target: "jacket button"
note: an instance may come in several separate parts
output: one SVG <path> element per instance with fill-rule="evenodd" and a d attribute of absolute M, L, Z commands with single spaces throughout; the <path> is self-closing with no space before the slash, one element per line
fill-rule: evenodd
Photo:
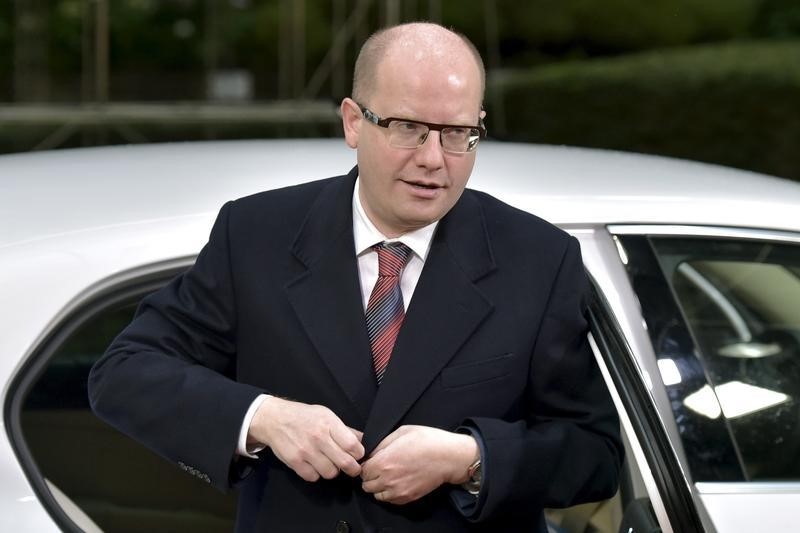
<path fill-rule="evenodd" d="M 343 520 L 341 520 L 337 522 L 335 530 L 336 533 L 350 533 L 351 529 L 349 523 Z"/>

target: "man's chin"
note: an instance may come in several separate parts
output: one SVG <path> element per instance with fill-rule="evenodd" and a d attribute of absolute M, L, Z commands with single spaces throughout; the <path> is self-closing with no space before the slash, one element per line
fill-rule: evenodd
<path fill-rule="evenodd" d="M 439 220 L 441 216 L 428 215 L 430 216 L 417 216 L 404 218 L 401 222 L 401 226 L 405 229 L 404 233 L 406 233 L 420 229 L 429 225 Z"/>

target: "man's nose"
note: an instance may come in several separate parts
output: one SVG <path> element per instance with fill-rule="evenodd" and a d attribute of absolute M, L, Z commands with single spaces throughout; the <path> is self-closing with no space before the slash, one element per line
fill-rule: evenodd
<path fill-rule="evenodd" d="M 444 158 L 443 149 L 441 145 L 441 141 L 440 132 L 436 131 L 430 131 L 422 145 L 418 147 L 415 154 L 415 158 L 418 165 L 424 167 L 435 170 L 441 168 L 444 164 Z"/>

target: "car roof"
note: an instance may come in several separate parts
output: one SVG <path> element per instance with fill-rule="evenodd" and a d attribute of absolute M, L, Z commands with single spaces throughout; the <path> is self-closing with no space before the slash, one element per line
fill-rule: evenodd
<path fill-rule="evenodd" d="M 103 227 L 213 215 L 226 200 L 260 191 L 347 172 L 356 163 L 355 153 L 340 139 L 279 140 L 172 143 L 64 150 L 0 156 L 0 246 Z M 481 143 L 470 185 L 560 225 L 629 223 L 660 224 L 698 224 L 800 231 L 800 183 L 712 165 L 653 156 L 584 148 L 493 142 Z"/>

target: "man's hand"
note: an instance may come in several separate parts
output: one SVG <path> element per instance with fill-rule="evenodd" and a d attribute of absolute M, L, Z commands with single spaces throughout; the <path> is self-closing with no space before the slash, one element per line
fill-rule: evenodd
<path fill-rule="evenodd" d="M 399 428 L 385 438 L 377 447 L 367 461 L 362 464 L 361 476 L 363 481 L 362 486 L 365 491 L 373 494 L 377 500 L 400 505 L 419 499 L 445 483 L 458 484 L 466 482 L 468 468 L 479 456 L 479 448 L 474 438 L 469 435 L 454 433 L 431 427 L 406 425 Z"/>
<path fill-rule="evenodd" d="M 323 406 L 300 403 L 271 396 L 265 399 L 256 411 L 248 431 L 248 441 L 261 443 L 269 447 L 276 456 L 306 481 L 314 482 L 321 478 L 334 479 L 340 471 L 352 477 L 358 476 L 361 472 L 361 467 L 358 462 L 364 455 L 365 450 L 361 443 L 362 433 L 345 425 L 331 410 Z"/>

